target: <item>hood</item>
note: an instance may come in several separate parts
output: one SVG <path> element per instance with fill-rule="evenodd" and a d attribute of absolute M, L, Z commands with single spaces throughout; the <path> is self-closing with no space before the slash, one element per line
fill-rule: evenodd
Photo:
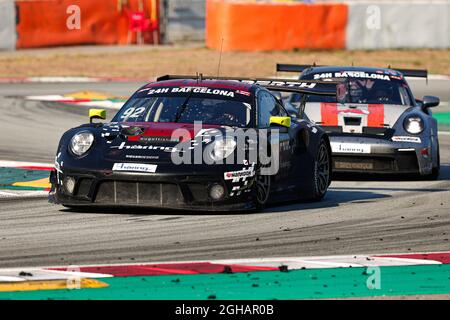
<path fill-rule="evenodd" d="M 194 143 L 196 139 L 208 135 L 213 136 L 220 133 L 225 129 L 218 125 L 199 125 L 180 123 L 111 123 L 104 125 L 101 129 L 101 140 L 102 148 L 107 151 L 104 154 L 105 159 L 115 161 L 141 162 L 149 160 L 159 162 L 169 161 L 172 152 L 176 152 L 176 146 L 181 143 Z"/>
<path fill-rule="evenodd" d="M 348 104 L 326 103 L 306 103 L 305 112 L 309 119 L 321 126 L 338 126 L 342 127 L 344 133 L 362 133 L 363 128 L 367 127 L 376 128 L 392 128 L 403 113 L 412 106 L 375 104 Z"/>

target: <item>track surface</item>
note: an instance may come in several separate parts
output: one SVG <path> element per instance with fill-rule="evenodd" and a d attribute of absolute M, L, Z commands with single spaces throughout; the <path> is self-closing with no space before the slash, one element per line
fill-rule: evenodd
<path fill-rule="evenodd" d="M 450 247 L 450 135 L 441 135 L 442 174 L 439 181 L 335 181 L 324 202 L 312 204 L 294 204 L 270 208 L 259 214 L 224 214 L 212 215 L 167 211 L 129 211 L 85 213 L 72 212 L 49 204 L 44 200 L 0 201 L 0 267 L 6 267 L 163 261 L 265 257 L 412 252 L 423 251 L 445 251 Z M 0 85 L 0 111 L 3 119 L 0 129 L 0 160 L 52 162 L 59 137 L 65 130 L 86 121 L 86 110 L 27 101 L 7 96 L 33 94 L 58 94 L 85 89 L 109 91 L 118 94 L 130 94 L 140 84 L 86 84 L 82 85 L 35 84 L 31 85 Z M 430 94 L 441 95 L 444 101 L 448 91 L 448 83 L 418 89 Z"/>

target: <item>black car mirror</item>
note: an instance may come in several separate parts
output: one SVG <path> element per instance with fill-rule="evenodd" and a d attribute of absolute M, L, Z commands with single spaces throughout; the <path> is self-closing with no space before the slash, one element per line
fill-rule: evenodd
<path fill-rule="evenodd" d="M 418 107 L 422 108 L 423 106 L 423 101 L 418 99 L 416 99 L 415 102 Z"/>
<path fill-rule="evenodd" d="M 440 102 L 440 100 L 438 97 L 432 96 L 424 96 L 422 102 L 422 108 L 425 108 L 423 109 L 439 106 Z"/>

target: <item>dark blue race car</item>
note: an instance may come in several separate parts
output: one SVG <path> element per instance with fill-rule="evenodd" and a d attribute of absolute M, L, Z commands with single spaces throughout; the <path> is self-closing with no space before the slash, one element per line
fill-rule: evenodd
<path fill-rule="evenodd" d="M 326 193 L 331 180 L 331 150 L 327 134 L 319 127 L 309 121 L 290 116 L 282 103 L 272 92 L 285 91 L 303 94 L 336 95 L 336 83 L 319 81 L 292 81 L 268 79 L 248 79 L 177 76 L 165 76 L 140 88 L 114 117 L 111 123 L 90 123 L 68 130 L 61 138 L 56 155 L 55 170 L 51 175 L 50 201 L 67 207 L 118 206 L 132 206 L 200 210 L 243 210 L 263 208 L 266 204 L 285 200 L 302 199 L 321 200 Z M 91 110 L 91 122 L 96 118 L 105 119 L 105 110 Z"/>

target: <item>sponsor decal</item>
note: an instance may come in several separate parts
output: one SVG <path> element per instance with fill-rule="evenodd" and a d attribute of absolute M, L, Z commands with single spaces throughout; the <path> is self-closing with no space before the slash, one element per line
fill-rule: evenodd
<path fill-rule="evenodd" d="M 263 86 L 277 86 L 281 87 L 300 88 L 305 88 L 312 89 L 316 87 L 317 85 L 316 83 L 304 82 L 294 82 L 296 81 L 290 82 L 266 80 L 256 80 L 258 81 L 250 80 L 245 80 L 241 82 L 251 84 L 255 84 Z"/>
<path fill-rule="evenodd" d="M 177 137 L 178 138 L 164 137 L 159 137 L 142 136 L 139 140 L 140 142 L 151 143 L 179 143 L 180 141 L 181 140 Z"/>
<path fill-rule="evenodd" d="M 169 88 L 163 88 L 151 89 L 147 88 L 140 91 L 140 92 L 142 91 L 149 90 L 148 94 L 150 95 L 155 94 L 160 94 L 169 93 Z"/>
<path fill-rule="evenodd" d="M 371 146 L 366 144 L 350 143 L 343 143 L 331 142 L 332 152 L 335 153 L 350 153 L 367 154 L 371 153 Z"/>
<path fill-rule="evenodd" d="M 341 71 L 343 72 L 339 72 L 331 73 L 333 72 L 316 74 L 314 76 L 314 80 L 319 80 L 329 78 L 353 78 L 372 79 L 389 81 L 391 80 L 389 76 L 384 74 L 370 73 L 365 72 L 361 71 Z"/>
<path fill-rule="evenodd" d="M 229 90 L 209 88 L 207 87 L 197 87 L 188 86 L 184 87 L 177 87 L 155 88 L 145 88 L 137 92 L 141 93 L 147 91 L 147 95 L 163 94 L 176 93 L 190 93 L 190 92 L 202 94 L 219 95 L 229 97 L 235 97 L 235 92 Z M 238 92 L 238 93 L 247 95 L 246 91 Z"/>
<path fill-rule="evenodd" d="M 163 146 L 143 145 L 130 145 L 125 142 L 123 142 L 119 145 L 117 146 L 113 146 L 109 147 L 112 149 L 125 150 L 153 150 L 169 152 L 176 152 L 181 150 L 177 150 L 175 147 Z"/>
<path fill-rule="evenodd" d="M 374 168 L 373 163 L 364 163 L 346 162 L 336 161 L 335 164 L 335 168 L 338 169 L 347 169 L 366 170 L 371 170 Z"/>
<path fill-rule="evenodd" d="M 405 142 L 416 143 L 420 143 L 422 142 L 420 137 L 402 136 L 394 136 L 393 138 L 392 136 L 392 141 L 397 142 Z"/>
<path fill-rule="evenodd" d="M 255 172 L 252 167 L 252 169 L 242 170 L 241 171 L 227 172 L 224 173 L 224 179 L 227 180 L 232 180 L 236 179 L 252 177 L 255 175 Z"/>
<path fill-rule="evenodd" d="M 135 155 L 126 155 L 125 157 L 128 159 L 132 159 L 149 160 L 157 160 L 161 157 L 157 156 L 151 156 Z"/>
<path fill-rule="evenodd" d="M 247 91 L 237 90 L 236 93 L 247 96 L 249 96 L 247 97 L 251 96 L 251 93 Z"/>
<path fill-rule="evenodd" d="M 235 93 L 233 91 L 221 89 L 217 89 L 205 87 L 193 87 L 187 86 L 185 87 L 173 87 L 169 88 L 145 89 L 141 90 L 143 91 L 148 90 L 148 95 L 158 94 L 177 93 L 196 93 L 203 94 L 218 95 L 228 97 L 235 97 Z"/>
<path fill-rule="evenodd" d="M 349 109 L 343 109 L 338 111 L 341 115 L 341 113 L 344 114 L 348 113 L 351 114 L 364 115 L 368 115 L 371 113 L 367 110 L 356 109 L 347 108 Z"/>
<path fill-rule="evenodd" d="M 131 171 L 138 172 L 155 173 L 157 168 L 157 165 L 146 164 L 130 163 L 115 163 L 112 169 L 114 171 Z"/>

